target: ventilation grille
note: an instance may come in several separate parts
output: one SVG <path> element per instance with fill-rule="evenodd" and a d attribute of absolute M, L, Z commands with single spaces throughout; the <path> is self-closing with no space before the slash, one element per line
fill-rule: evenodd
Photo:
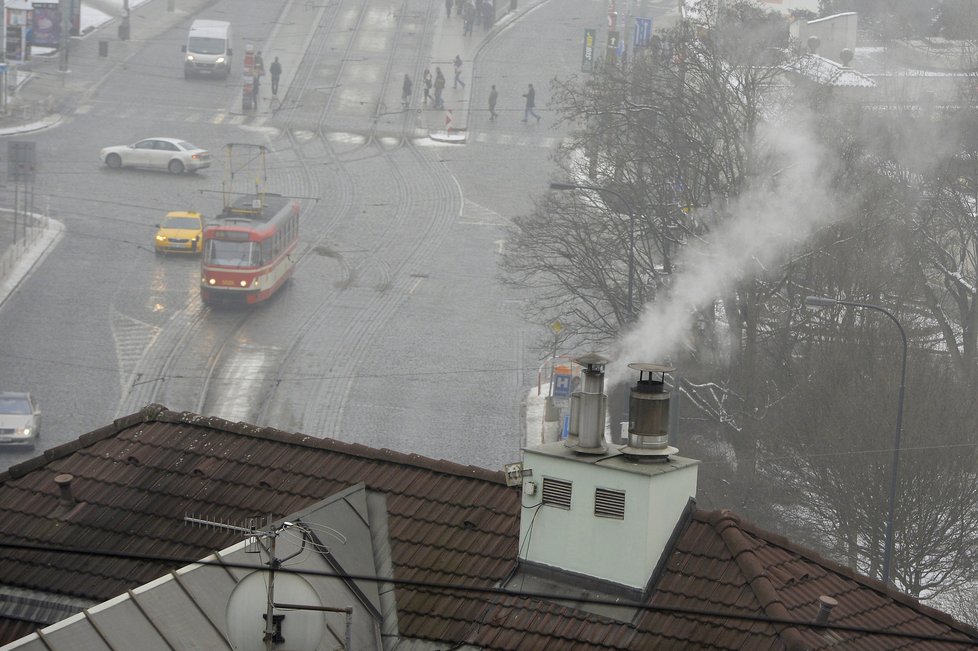
<path fill-rule="evenodd" d="M 568 481 L 543 477 L 542 500 L 542 504 L 568 510 L 571 508 L 572 488 L 572 483 Z"/>
<path fill-rule="evenodd" d="M 625 498 L 625 491 L 602 488 L 597 488 L 595 492 L 594 507 L 594 516 L 599 517 L 610 518 L 624 520 Z"/>

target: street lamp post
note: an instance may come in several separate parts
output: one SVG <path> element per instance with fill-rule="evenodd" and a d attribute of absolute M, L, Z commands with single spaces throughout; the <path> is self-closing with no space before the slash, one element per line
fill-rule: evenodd
<path fill-rule="evenodd" d="M 626 307 L 626 316 L 628 323 L 634 319 L 633 298 L 634 274 L 634 231 L 635 211 L 631 203 L 624 195 L 617 191 L 609 188 L 589 185 L 568 183 L 550 182 L 549 188 L 556 191 L 579 190 L 588 190 L 609 193 L 619 198 L 629 211 L 629 235 L 628 268 Z"/>
<path fill-rule="evenodd" d="M 805 300 L 806 307 L 815 308 L 829 307 L 839 305 L 863 308 L 878 311 L 884 314 L 892 320 L 898 329 L 902 340 L 903 350 L 897 414 L 891 469 L 883 562 L 882 572 L 884 584 L 891 585 L 891 565 L 894 545 L 893 532 L 901 443 L 902 425 L 907 357 L 907 339 L 904 329 L 893 313 L 881 306 L 817 296 L 808 296 Z"/>

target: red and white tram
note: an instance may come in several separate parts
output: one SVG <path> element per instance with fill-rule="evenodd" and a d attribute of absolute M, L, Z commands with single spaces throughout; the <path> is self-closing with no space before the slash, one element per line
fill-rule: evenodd
<path fill-rule="evenodd" d="M 262 193 L 241 196 L 229 204 L 214 222 L 204 227 L 201 284 L 201 297 L 204 303 L 253 304 L 266 300 L 284 284 L 294 271 L 298 234 L 299 203 L 280 194 Z"/>

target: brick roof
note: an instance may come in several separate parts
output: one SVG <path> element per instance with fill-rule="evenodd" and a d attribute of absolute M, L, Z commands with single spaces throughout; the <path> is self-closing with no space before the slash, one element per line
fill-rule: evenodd
<path fill-rule="evenodd" d="M 516 570 L 521 495 L 505 485 L 501 473 L 443 461 L 165 410 L 154 405 L 0 474 L 0 541 L 91 548 L 194 560 L 238 541 L 239 534 L 184 526 L 183 517 L 189 513 L 232 521 L 263 514 L 285 517 L 359 482 L 386 496 L 392 565 L 396 579 L 495 588 Z M 827 595 L 839 600 L 829 622 L 856 627 L 897 630 L 978 644 L 978 632 L 883 586 L 738 519 L 732 513 L 692 510 L 675 534 L 667 561 L 661 565 L 648 601 L 652 607 L 735 613 L 757 618 L 811 621 L 818 611 L 818 596 Z M 401 636 L 494 649 L 639 649 L 658 648 L 771 649 L 832 647 L 942 649 L 964 646 L 783 625 L 757 621 L 649 610 L 624 623 L 544 599 L 514 595 L 455 593 L 402 585 L 396 588 L 398 625 Z M 45 592 L 98 602 L 156 578 L 181 564 L 6 549 L 0 555 L 0 589 Z M 61 506 L 54 476 L 71 473 L 74 507 Z M 0 618 L 0 645 L 24 634 L 24 621 Z"/>

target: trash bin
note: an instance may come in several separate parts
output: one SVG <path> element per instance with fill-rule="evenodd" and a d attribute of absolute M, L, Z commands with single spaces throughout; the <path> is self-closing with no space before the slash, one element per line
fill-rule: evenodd
<path fill-rule="evenodd" d="M 100 40 L 98 50 L 100 57 L 108 57 L 108 50 L 109 42 L 106 40 Z"/>

